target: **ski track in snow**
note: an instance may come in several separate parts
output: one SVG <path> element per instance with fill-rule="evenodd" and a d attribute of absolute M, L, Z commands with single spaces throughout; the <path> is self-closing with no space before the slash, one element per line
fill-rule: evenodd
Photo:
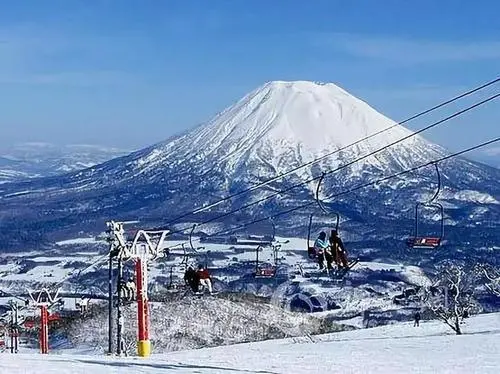
<path fill-rule="evenodd" d="M 341 372 L 346 373 L 476 373 L 497 373 L 500 366 L 500 313 L 476 316 L 468 319 L 464 328 L 465 334 L 461 336 L 452 335 L 444 325 L 438 322 L 423 322 L 420 327 L 413 327 L 412 322 L 394 325 L 311 337 L 313 341 L 305 337 L 235 345 L 186 351 L 172 352 L 166 355 L 153 355 L 148 358 L 118 358 L 93 355 L 83 350 L 49 354 L 45 357 L 37 353 L 12 355 L 8 354 L 1 355 L 0 368 L 1 373 L 18 374 L 42 373 L 46 374 L 65 373 L 69 374 L 108 373 L 125 374 L 148 373 L 227 373 L 300 374 Z"/>

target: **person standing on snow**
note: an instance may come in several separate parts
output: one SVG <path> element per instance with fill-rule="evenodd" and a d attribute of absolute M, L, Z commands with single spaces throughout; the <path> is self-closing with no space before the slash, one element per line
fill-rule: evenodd
<path fill-rule="evenodd" d="M 318 264 L 321 271 L 324 267 L 325 253 L 329 246 L 327 241 L 326 240 L 326 233 L 324 232 L 320 232 L 320 233 L 314 244 L 314 248 L 318 259 Z"/>
<path fill-rule="evenodd" d="M 414 327 L 419 326 L 419 322 L 421 318 L 420 312 L 418 311 L 417 311 L 414 316 Z"/>
<path fill-rule="evenodd" d="M 210 294 L 214 293 L 213 292 L 212 288 L 212 284 L 208 270 L 209 269 L 204 268 L 203 265 L 199 264 L 197 273 L 199 277 L 199 284 L 203 287 L 204 287 L 208 288 Z"/>

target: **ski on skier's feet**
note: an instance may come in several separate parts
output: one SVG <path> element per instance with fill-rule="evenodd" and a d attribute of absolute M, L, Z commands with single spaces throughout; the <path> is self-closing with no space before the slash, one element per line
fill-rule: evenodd
<path fill-rule="evenodd" d="M 336 271 L 332 272 L 333 277 L 342 277 L 346 275 L 355 265 L 359 263 L 359 259 L 356 259 L 349 262 L 347 267 L 339 267 Z"/>
<path fill-rule="evenodd" d="M 359 258 L 357 258 L 348 263 L 348 267 L 349 271 L 351 269 L 360 262 Z"/>
<path fill-rule="evenodd" d="M 206 296 L 213 296 L 218 294 L 218 292 L 211 292 L 213 293 L 205 292 L 195 292 L 194 295 L 199 297 Z"/>

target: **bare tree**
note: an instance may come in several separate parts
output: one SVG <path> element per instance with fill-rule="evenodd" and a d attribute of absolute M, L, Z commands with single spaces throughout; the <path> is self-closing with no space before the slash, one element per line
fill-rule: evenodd
<path fill-rule="evenodd" d="M 500 270 L 488 265 L 484 265 L 479 268 L 486 281 L 485 285 L 488 290 L 496 296 L 500 296 Z"/>
<path fill-rule="evenodd" d="M 460 265 L 454 264 L 445 264 L 440 270 L 436 277 L 432 292 L 428 292 L 425 298 L 425 302 L 427 306 L 433 313 L 436 317 L 447 325 L 458 335 L 462 335 L 461 326 L 461 322 L 466 318 L 479 310 L 479 306 L 475 299 L 475 290 L 478 284 L 480 278 L 478 272 Z"/>

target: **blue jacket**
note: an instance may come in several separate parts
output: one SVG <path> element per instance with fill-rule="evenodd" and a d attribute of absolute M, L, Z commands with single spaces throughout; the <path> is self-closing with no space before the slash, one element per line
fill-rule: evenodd
<path fill-rule="evenodd" d="M 317 238 L 315 242 L 314 243 L 314 247 L 317 253 L 319 254 L 323 253 L 325 249 L 329 247 L 329 245 L 328 241 Z"/>

